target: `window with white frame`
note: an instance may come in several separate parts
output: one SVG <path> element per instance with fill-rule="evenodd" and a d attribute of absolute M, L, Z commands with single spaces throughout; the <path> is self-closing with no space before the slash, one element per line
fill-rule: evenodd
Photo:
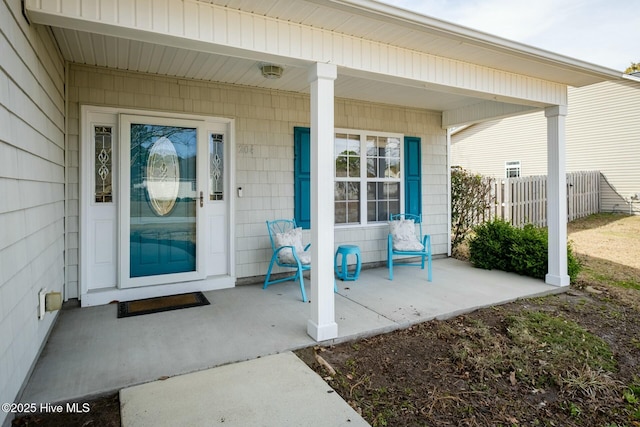
<path fill-rule="evenodd" d="M 505 177 L 508 178 L 513 178 L 520 177 L 521 175 L 521 162 L 519 161 L 508 161 L 506 162 L 505 163 Z"/>
<path fill-rule="evenodd" d="M 400 213 L 402 188 L 402 175 L 401 164 L 403 135 L 366 131 L 336 130 L 334 146 L 335 168 L 335 188 L 334 192 L 335 214 L 335 223 L 340 225 L 353 224 L 368 224 L 388 221 L 390 214 Z"/>

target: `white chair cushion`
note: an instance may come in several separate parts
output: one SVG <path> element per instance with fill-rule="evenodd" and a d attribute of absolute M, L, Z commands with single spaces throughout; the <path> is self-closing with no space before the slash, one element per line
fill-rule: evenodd
<path fill-rule="evenodd" d="M 274 241 L 276 248 L 279 248 L 283 246 L 292 246 L 296 249 L 296 254 L 301 263 L 308 266 L 311 262 L 311 255 L 309 251 L 305 251 L 302 241 L 302 228 L 298 227 L 290 230 L 284 233 L 276 233 Z M 288 264 L 296 264 L 291 248 L 285 248 L 278 253 L 278 258 L 281 263 Z"/>
<path fill-rule="evenodd" d="M 424 251 L 424 245 L 419 240 L 415 232 L 415 225 L 413 220 L 402 219 L 402 220 L 389 221 L 390 231 L 392 238 L 392 246 L 394 251 Z"/>

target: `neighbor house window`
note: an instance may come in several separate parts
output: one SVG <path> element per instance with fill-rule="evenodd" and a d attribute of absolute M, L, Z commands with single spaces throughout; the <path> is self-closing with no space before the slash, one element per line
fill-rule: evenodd
<path fill-rule="evenodd" d="M 401 148 L 402 135 L 396 135 L 371 132 L 347 131 L 336 133 L 334 143 L 335 171 L 334 203 L 336 224 L 363 224 L 388 221 L 390 214 L 400 213 L 402 175 Z"/>
<path fill-rule="evenodd" d="M 521 175 L 521 162 L 519 161 L 508 161 L 506 162 L 505 163 L 505 177 L 508 178 L 513 178 L 520 177 Z"/>

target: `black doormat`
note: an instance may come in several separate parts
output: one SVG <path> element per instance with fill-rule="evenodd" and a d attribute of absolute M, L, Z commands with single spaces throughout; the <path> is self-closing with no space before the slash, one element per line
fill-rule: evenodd
<path fill-rule="evenodd" d="M 200 292 L 190 293 L 161 297 L 152 298 L 118 303 L 118 318 L 129 317 L 167 311 L 206 305 L 210 304 L 206 297 Z"/>

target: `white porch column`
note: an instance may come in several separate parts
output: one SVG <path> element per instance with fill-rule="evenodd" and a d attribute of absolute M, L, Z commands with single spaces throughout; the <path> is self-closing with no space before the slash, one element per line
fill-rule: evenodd
<path fill-rule="evenodd" d="M 335 320 L 334 277 L 333 265 L 334 255 L 334 158 L 333 154 L 334 134 L 334 81 L 337 77 L 337 68 L 335 64 L 316 63 L 310 67 L 308 79 L 311 86 L 311 103 L 310 107 L 311 123 L 311 237 L 312 259 L 310 300 L 311 304 L 311 317 L 308 321 L 307 333 L 318 342 L 338 337 L 338 327 Z"/>
<path fill-rule="evenodd" d="M 548 223 L 548 272 L 545 278 L 546 283 L 557 286 L 568 286 L 570 282 L 567 266 L 567 211 L 565 133 L 565 125 L 567 110 L 566 104 L 545 108 L 545 114 L 547 121 L 548 178 L 547 185 L 547 195 L 548 205 L 547 209 Z"/>

